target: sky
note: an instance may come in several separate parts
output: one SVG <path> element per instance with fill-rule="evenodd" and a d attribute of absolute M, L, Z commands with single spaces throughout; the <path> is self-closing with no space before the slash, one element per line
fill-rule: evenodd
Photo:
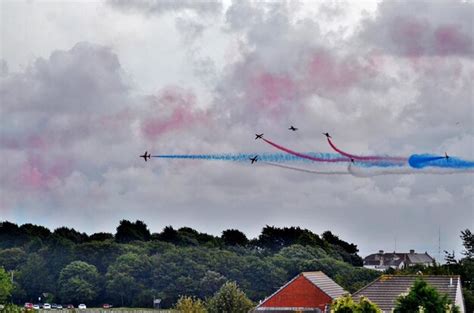
<path fill-rule="evenodd" d="M 298 151 L 332 152 L 321 132 L 329 132 L 340 147 L 355 153 L 408 156 L 414 153 L 448 154 L 474 160 L 474 30 L 474 4 L 470 1 L 286 1 L 272 2 L 232 1 L 121 1 L 7 1 L 0 2 L 0 158 L 0 220 L 44 225 L 53 229 L 64 225 L 89 233 L 104 231 L 113 232 L 121 219 L 142 220 L 156 233 L 169 224 L 176 228 L 187 226 L 216 235 L 229 228 L 240 229 L 253 239 L 265 225 L 305 227 L 319 234 L 329 229 L 345 240 L 358 244 L 362 256 L 379 250 L 427 252 L 438 258 L 439 241 L 441 250 L 461 250 L 460 230 L 474 227 L 474 174 L 440 175 L 393 175 L 370 177 L 310 174 L 264 165 L 218 161 L 153 159 L 145 163 L 138 156 L 147 150 L 153 154 L 248 153 L 276 152 L 272 147 L 254 138 L 254 133 L 265 133 L 265 137 Z M 306 167 L 320 169 L 320 165 L 304 163 Z M 287 131 L 291 124 L 299 128 L 297 132 Z"/>

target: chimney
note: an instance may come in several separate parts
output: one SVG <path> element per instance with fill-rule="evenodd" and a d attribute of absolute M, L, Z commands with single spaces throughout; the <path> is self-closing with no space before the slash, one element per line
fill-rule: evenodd
<path fill-rule="evenodd" d="M 415 250 L 414 249 L 410 249 L 410 254 L 414 254 L 415 252 Z"/>
<path fill-rule="evenodd" d="M 379 250 L 379 254 L 383 254 L 384 252 L 384 250 Z"/>

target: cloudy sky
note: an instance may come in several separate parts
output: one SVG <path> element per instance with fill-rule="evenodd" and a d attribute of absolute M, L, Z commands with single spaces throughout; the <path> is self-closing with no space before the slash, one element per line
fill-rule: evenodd
<path fill-rule="evenodd" d="M 408 155 L 415 153 L 449 154 L 474 159 L 474 110 L 473 91 L 474 69 L 474 3 L 466 1 L 342 1 L 236 2 L 190 1 L 1 1 L 0 74 L 0 219 L 40 224 L 53 228 L 64 225 L 88 232 L 113 231 L 121 219 L 142 219 L 156 233 L 167 225 L 186 226 L 217 235 L 226 228 L 239 228 L 252 238 L 266 225 L 307 227 L 317 233 L 329 230 L 359 245 L 362 255 L 381 249 L 407 250 L 412 248 L 438 256 L 438 229 L 441 234 L 441 249 L 460 249 L 459 230 L 474 227 L 474 183 L 472 174 L 383 176 L 368 178 L 314 175 L 267 166 L 216 161 L 154 160 L 146 163 L 137 156 L 148 150 L 154 154 L 193 153 L 274 152 L 273 148 L 253 139 L 256 132 L 299 151 L 331 152 L 321 132 L 330 131 L 339 147 L 362 154 Z M 299 128 L 297 133 L 286 130 L 291 123 Z"/>

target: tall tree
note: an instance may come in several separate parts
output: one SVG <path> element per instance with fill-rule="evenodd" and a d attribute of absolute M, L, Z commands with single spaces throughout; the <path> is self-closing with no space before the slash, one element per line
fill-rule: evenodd
<path fill-rule="evenodd" d="M 76 303 L 84 301 L 88 302 L 94 300 L 97 296 L 100 289 L 100 276 L 95 266 L 81 261 L 73 261 L 60 272 L 59 283 L 59 293 L 63 302 L 69 302 Z"/>
<path fill-rule="evenodd" d="M 116 235 L 115 233 L 115 238 L 117 242 L 126 243 L 134 241 L 146 241 L 150 240 L 151 236 L 150 232 L 147 227 L 145 223 L 139 220 L 133 223 L 126 220 L 122 220 L 117 228 Z"/>
<path fill-rule="evenodd" d="M 223 312 L 242 313 L 246 313 L 254 306 L 252 302 L 248 299 L 244 292 L 241 291 L 235 282 L 226 282 L 220 289 L 208 302 L 207 306 L 209 313 L 219 313 Z"/>
<path fill-rule="evenodd" d="M 245 234 L 242 232 L 238 230 L 234 229 L 227 229 L 229 230 L 224 230 L 222 233 L 221 239 L 222 239 L 225 245 L 232 245 L 230 246 L 236 245 L 245 246 L 247 245 L 249 241 Z"/>
<path fill-rule="evenodd" d="M 465 249 L 462 253 L 467 257 L 465 258 L 473 259 L 474 257 L 474 234 L 468 229 L 463 230 L 465 231 L 461 231 L 461 236 L 460 236 L 463 242 L 463 245 Z"/>
<path fill-rule="evenodd" d="M 10 296 L 13 289 L 13 284 L 10 277 L 3 267 L 0 267 L 0 304 L 4 304 Z"/>
<path fill-rule="evenodd" d="M 421 279 L 417 279 L 414 284 L 410 289 L 408 294 L 399 296 L 396 302 L 395 313 L 415 313 L 419 312 L 420 308 L 423 308 L 424 312 L 437 313 L 455 313 L 459 312 L 459 308 L 453 305 L 446 295 L 440 295 L 436 289 L 428 284 L 427 282 Z"/>

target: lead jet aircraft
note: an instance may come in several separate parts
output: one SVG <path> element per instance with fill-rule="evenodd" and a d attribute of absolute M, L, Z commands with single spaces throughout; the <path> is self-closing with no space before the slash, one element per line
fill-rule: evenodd
<path fill-rule="evenodd" d="M 147 160 L 151 158 L 151 156 L 146 150 L 145 153 L 143 155 L 139 156 L 145 160 L 145 162 L 147 162 Z"/>
<path fill-rule="evenodd" d="M 256 138 L 255 136 L 255 140 L 259 139 L 263 139 L 263 135 L 265 134 L 261 133 L 263 134 L 255 134 Z"/>

